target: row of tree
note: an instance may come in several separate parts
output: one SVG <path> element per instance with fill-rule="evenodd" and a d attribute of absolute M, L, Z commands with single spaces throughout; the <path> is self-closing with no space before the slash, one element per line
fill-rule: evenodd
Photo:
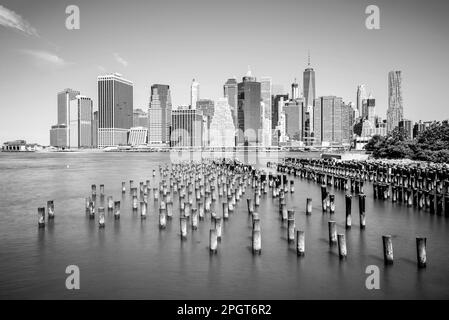
<path fill-rule="evenodd" d="M 438 163 L 449 163 L 449 123 L 447 120 L 438 125 L 433 126 L 421 132 L 415 139 L 411 140 L 403 129 L 397 128 L 384 137 L 377 135 L 373 136 L 365 146 L 365 150 L 370 151 L 375 158 L 400 159 L 406 158 L 414 160 L 437 162 Z"/>

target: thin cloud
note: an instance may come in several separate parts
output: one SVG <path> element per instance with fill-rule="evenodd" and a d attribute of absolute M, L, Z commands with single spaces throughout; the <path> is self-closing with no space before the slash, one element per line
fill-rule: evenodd
<path fill-rule="evenodd" d="M 62 67 L 70 64 L 60 57 L 55 54 L 45 51 L 36 50 L 22 49 L 24 50 L 20 50 L 20 52 L 31 57 L 38 62 L 42 62 L 50 64 L 55 66 Z"/>
<path fill-rule="evenodd" d="M 113 55 L 116 61 L 121 64 L 125 67 L 127 67 L 128 63 L 128 61 L 127 61 L 121 57 L 118 53 L 114 53 Z"/>
<path fill-rule="evenodd" d="M 0 6 L 0 25 L 17 30 L 27 35 L 39 37 L 37 30 L 33 27 L 24 19 L 19 15 L 13 11 L 8 9 L 1 5 Z"/>

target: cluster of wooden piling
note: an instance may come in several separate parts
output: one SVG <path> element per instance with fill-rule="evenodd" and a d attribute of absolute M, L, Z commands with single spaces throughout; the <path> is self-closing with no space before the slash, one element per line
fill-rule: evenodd
<path fill-rule="evenodd" d="M 364 183 L 372 182 L 374 199 L 386 201 L 390 198 L 392 202 L 423 210 L 427 210 L 432 214 L 449 216 L 449 167 L 445 165 L 429 165 L 425 167 L 420 165 L 410 166 L 369 161 L 340 161 L 325 159 L 298 159 L 288 158 L 277 166 L 278 171 L 289 173 L 304 179 L 312 180 L 318 183 L 327 185 L 356 194 L 363 193 Z"/>
<path fill-rule="evenodd" d="M 187 240 L 190 232 L 195 232 L 204 221 L 210 220 L 209 251 L 214 254 L 218 252 L 220 242 L 224 237 L 224 225 L 236 212 L 237 205 L 245 196 L 247 209 L 251 222 L 251 241 L 250 245 L 252 253 L 259 255 L 262 251 L 262 219 L 258 212 L 263 197 L 269 197 L 278 202 L 278 212 L 280 221 L 286 225 L 288 244 L 296 243 L 296 252 L 298 256 L 305 256 L 305 231 L 295 224 L 295 211 L 288 207 L 287 194 L 295 193 L 294 176 L 312 180 L 321 184 L 321 202 L 322 212 L 331 214 L 328 222 L 330 246 L 338 245 L 339 258 L 345 259 L 348 253 L 345 234 L 338 232 L 334 216 L 337 206 L 335 195 L 328 192 L 328 186 L 347 191 L 345 198 L 345 229 L 350 229 L 353 223 L 352 212 L 352 198 L 358 197 L 359 224 L 362 231 L 366 226 L 366 215 L 364 185 L 365 181 L 381 182 L 383 174 L 374 174 L 375 170 L 370 167 L 366 168 L 353 164 L 346 166 L 324 161 L 298 161 L 286 160 L 276 165 L 277 172 L 259 170 L 250 165 L 231 160 L 220 159 L 200 162 L 185 162 L 163 167 L 159 165 L 159 177 L 156 179 L 156 170 L 152 170 L 152 179 L 136 182 L 132 180 L 121 182 L 121 196 L 130 198 L 130 209 L 144 220 L 153 208 L 150 199 L 158 206 L 158 226 L 163 231 L 173 221 L 179 209 L 179 235 L 181 240 Z M 105 194 L 105 186 L 100 183 L 97 195 L 97 184 L 91 184 L 90 196 L 85 199 L 86 216 L 92 220 L 97 219 L 100 230 L 106 227 L 107 216 L 113 216 L 116 223 L 120 222 L 121 201 Z M 385 264 L 393 264 L 393 245 L 390 235 L 382 235 Z M 426 264 L 426 238 L 416 238 L 418 265 L 423 268 Z M 313 213 L 312 198 L 306 198 L 305 214 L 309 216 Z M 54 205 L 52 200 L 47 203 L 48 219 L 54 219 Z M 39 228 L 45 225 L 45 208 L 39 208 Z M 438 189 L 438 182 L 433 187 Z M 175 199 L 178 207 L 174 207 Z"/>
<path fill-rule="evenodd" d="M 53 200 L 48 200 L 47 203 L 47 221 L 55 220 L 54 219 L 55 215 L 54 202 Z M 45 228 L 45 212 L 46 208 L 44 207 L 39 207 L 38 210 L 38 227 L 41 228 Z"/>

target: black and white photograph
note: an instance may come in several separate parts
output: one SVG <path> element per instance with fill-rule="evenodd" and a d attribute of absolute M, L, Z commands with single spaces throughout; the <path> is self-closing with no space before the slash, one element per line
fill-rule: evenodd
<path fill-rule="evenodd" d="M 272 301 L 399 300 L 448 300 L 449 296 L 449 107 L 445 94 L 449 86 L 449 2 L 440 0 L 57 0 L 0 0 L 0 300 L 113 300 L 178 301 L 166 311 L 171 317 L 234 318 L 277 316 Z"/>

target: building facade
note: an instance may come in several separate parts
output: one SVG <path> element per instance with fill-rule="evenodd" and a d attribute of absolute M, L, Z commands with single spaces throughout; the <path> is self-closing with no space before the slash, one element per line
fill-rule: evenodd
<path fill-rule="evenodd" d="M 67 145 L 68 137 L 68 130 L 67 125 L 63 124 L 59 125 L 53 125 L 50 130 L 50 145 L 53 147 L 64 149 L 68 148 L 68 143 Z"/>
<path fill-rule="evenodd" d="M 223 147 L 227 148 L 235 146 L 235 127 L 232 116 L 231 108 L 228 102 L 228 98 L 222 98 L 217 100 L 214 115 L 211 122 L 209 133 L 210 135 L 209 146 L 215 148 L 219 147 Z"/>
<path fill-rule="evenodd" d="M 230 106 L 231 110 L 232 118 L 233 118 L 234 126 L 237 126 L 237 108 L 238 102 L 237 96 L 238 94 L 237 81 L 235 77 L 233 78 L 229 78 L 224 85 L 223 90 L 224 88 L 224 97 L 227 98 L 229 106 Z"/>
<path fill-rule="evenodd" d="M 143 127 L 148 128 L 148 113 L 139 108 L 133 110 L 133 127 Z"/>
<path fill-rule="evenodd" d="M 197 101 L 200 99 L 200 84 L 194 79 L 193 79 L 191 84 L 190 97 L 190 105 L 193 110 L 194 108 L 195 110 Z"/>
<path fill-rule="evenodd" d="M 201 111 L 193 109 L 180 109 L 176 110 L 172 110 L 172 121 L 172 129 L 170 137 L 170 147 L 202 147 L 203 139 L 203 115 Z"/>
<path fill-rule="evenodd" d="M 126 145 L 127 141 L 128 131 L 133 125 L 133 83 L 125 79 L 117 73 L 97 77 L 98 93 L 98 112 L 99 119 L 98 132 L 98 147 Z"/>
<path fill-rule="evenodd" d="M 304 93 L 305 103 L 307 107 L 312 107 L 315 99 L 315 72 L 313 68 L 311 67 L 310 62 L 310 57 L 309 59 L 308 66 L 303 73 L 303 79 Z"/>
<path fill-rule="evenodd" d="M 171 115 L 172 109 L 171 94 L 169 85 L 159 84 L 155 84 L 151 86 L 151 92 L 148 113 L 148 135 L 149 133 L 148 142 L 151 144 L 169 144 L 170 140 Z"/>
<path fill-rule="evenodd" d="M 128 143 L 129 145 L 134 146 L 145 145 L 147 142 L 148 132 L 148 128 L 146 127 L 141 126 L 139 127 L 134 127 L 130 128 L 129 132 Z"/>
<path fill-rule="evenodd" d="M 319 145 L 332 144 L 342 144 L 342 98 L 334 96 L 325 96 L 315 99 L 313 111 L 314 121 L 314 143 Z"/>
<path fill-rule="evenodd" d="M 289 140 L 299 141 L 303 141 L 303 111 L 305 102 L 304 99 L 292 99 L 286 103 L 283 107 L 284 112 L 285 116 L 285 132 Z"/>
<path fill-rule="evenodd" d="M 78 95 L 75 99 L 70 101 L 69 116 L 68 128 L 68 132 L 67 136 L 68 140 L 67 144 L 69 148 L 93 148 L 92 126 L 93 108 L 93 103 L 91 99 L 85 96 Z"/>
<path fill-rule="evenodd" d="M 266 147 L 271 146 L 271 139 L 272 117 L 271 105 L 272 87 L 272 77 L 260 77 L 261 89 L 261 98 L 262 102 L 261 107 L 261 113 L 262 139 L 261 144 Z"/>
<path fill-rule="evenodd" d="M 242 82 L 238 83 L 238 143 L 242 145 L 246 143 L 250 145 L 259 145 L 262 143 L 261 132 L 262 126 L 261 119 L 262 115 L 261 108 L 261 104 L 262 100 L 261 95 L 261 83 L 256 81 L 256 78 L 251 75 L 251 71 L 248 71 L 247 75 L 243 77 Z"/>
<path fill-rule="evenodd" d="M 398 125 L 399 129 L 403 132 L 405 136 L 408 140 L 412 140 L 413 138 L 413 123 L 411 120 L 403 119 L 399 121 Z"/>
<path fill-rule="evenodd" d="M 390 132 L 395 129 L 403 118 L 403 112 L 402 89 L 402 78 L 401 71 L 390 71 L 388 77 L 388 98 L 387 121 L 387 132 Z"/>

